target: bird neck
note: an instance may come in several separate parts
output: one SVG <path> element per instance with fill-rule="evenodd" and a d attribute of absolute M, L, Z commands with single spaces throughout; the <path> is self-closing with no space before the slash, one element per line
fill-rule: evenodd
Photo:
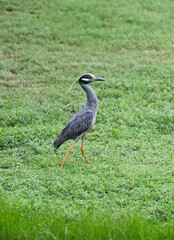
<path fill-rule="evenodd" d="M 94 91 L 90 86 L 86 84 L 80 83 L 81 87 L 83 88 L 86 93 L 89 104 L 91 102 L 96 104 L 97 106 L 98 101 Z"/>

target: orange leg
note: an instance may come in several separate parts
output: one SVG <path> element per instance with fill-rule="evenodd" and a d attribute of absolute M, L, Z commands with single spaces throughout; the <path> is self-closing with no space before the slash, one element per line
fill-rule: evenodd
<path fill-rule="evenodd" d="M 85 154 L 84 149 L 84 135 L 82 138 L 81 149 L 80 149 L 82 154 L 84 157 L 87 164 L 89 164 L 89 162 Z"/>
<path fill-rule="evenodd" d="M 63 161 L 62 162 L 60 167 L 63 169 L 66 162 L 69 154 L 70 154 L 73 149 L 76 142 L 75 141 L 72 145 L 72 147 L 71 145 L 67 152 L 65 156 Z"/>

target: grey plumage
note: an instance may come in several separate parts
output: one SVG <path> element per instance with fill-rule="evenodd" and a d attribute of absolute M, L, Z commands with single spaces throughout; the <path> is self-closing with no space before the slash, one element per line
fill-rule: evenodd
<path fill-rule="evenodd" d="M 86 131 L 87 131 L 92 127 L 92 123 L 94 116 L 94 112 L 90 110 L 88 110 L 84 113 L 85 112 L 81 111 L 85 109 L 83 108 L 78 114 L 74 116 L 66 126 L 60 133 L 54 143 L 54 147 L 57 149 L 66 141 L 71 139 L 76 140 L 84 135 Z"/>
<path fill-rule="evenodd" d="M 96 96 L 93 90 L 88 84 L 96 81 L 101 81 L 105 80 L 103 78 L 95 77 L 91 74 L 87 73 L 88 74 L 83 74 L 79 79 L 79 83 L 83 89 L 86 93 L 87 97 L 87 104 L 73 117 L 65 127 L 59 134 L 56 139 L 53 145 L 57 149 L 66 141 L 72 139 L 76 141 L 81 138 L 83 139 L 84 136 L 86 132 L 90 130 L 94 124 L 95 123 L 98 105 L 98 101 Z"/>

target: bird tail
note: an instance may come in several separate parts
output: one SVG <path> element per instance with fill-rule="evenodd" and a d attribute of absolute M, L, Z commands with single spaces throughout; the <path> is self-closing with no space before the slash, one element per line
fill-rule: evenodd
<path fill-rule="evenodd" d="M 62 141 L 62 139 L 58 137 L 57 138 L 54 142 L 53 145 L 54 146 L 56 150 L 62 145 L 64 141 Z"/>

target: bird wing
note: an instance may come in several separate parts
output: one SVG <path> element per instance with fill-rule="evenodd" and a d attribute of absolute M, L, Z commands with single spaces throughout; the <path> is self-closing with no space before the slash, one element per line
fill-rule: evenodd
<path fill-rule="evenodd" d="M 66 141 L 70 139 L 74 139 L 74 140 L 87 131 L 91 128 L 95 119 L 95 113 L 91 110 L 82 109 L 82 110 L 75 115 L 65 127 L 59 134 L 57 137 L 57 138 L 54 143 L 54 147 L 57 148 L 58 148 Z"/>
<path fill-rule="evenodd" d="M 83 133 L 89 130 L 92 126 L 92 125 L 94 118 L 94 112 L 90 110 L 82 112 L 81 111 L 76 115 L 72 118 L 65 128 L 62 130 L 64 135 L 68 138 L 66 139 L 75 139 Z"/>

